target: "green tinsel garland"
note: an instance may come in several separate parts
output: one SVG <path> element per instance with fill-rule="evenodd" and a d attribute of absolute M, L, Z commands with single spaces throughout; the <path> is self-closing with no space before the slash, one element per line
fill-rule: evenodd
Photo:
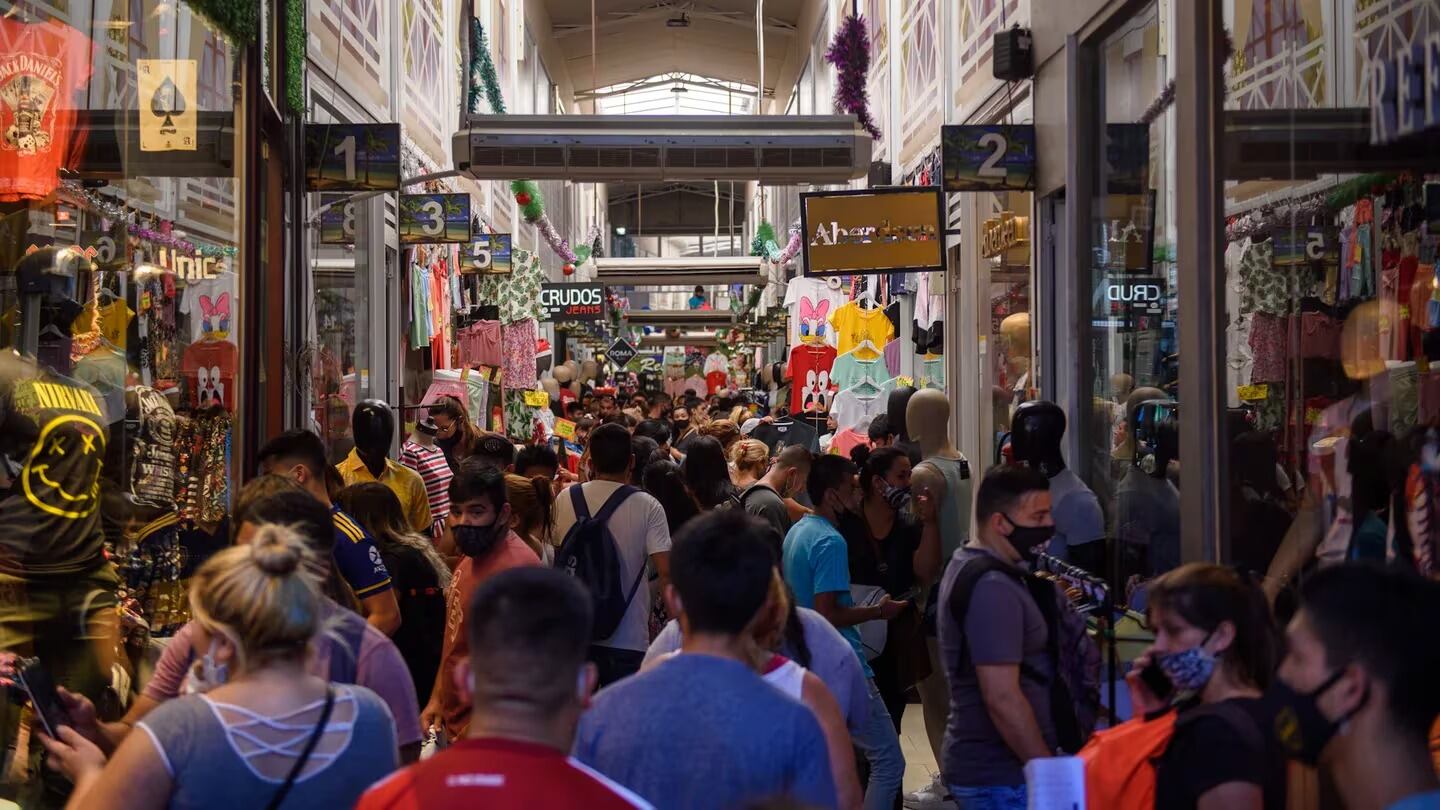
<path fill-rule="evenodd" d="M 296 115 L 303 116 L 306 111 L 304 85 L 306 50 L 306 17 L 305 0 L 286 0 L 285 55 L 286 87 L 285 91 L 287 106 Z"/>
<path fill-rule="evenodd" d="M 258 5 L 254 0 L 186 0 L 186 5 L 194 12 L 202 16 L 224 35 L 238 44 L 247 45 L 252 44 L 257 40 L 259 26 Z"/>
<path fill-rule="evenodd" d="M 776 241 L 776 234 L 774 228 L 768 221 L 762 219 L 757 226 L 756 231 L 751 243 L 750 252 L 750 256 L 763 256 L 767 255 L 765 249 L 766 243 Z"/>
<path fill-rule="evenodd" d="M 539 219 L 544 213 L 543 199 L 537 184 L 531 180 L 515 180 L 510 183 L 512 195 L 517 196 L 524 194 L 528 195 L 528 201 L 521 205 L 522 216 L 528 222 L 533 222 Z M 519 198 L 516 203 L 520 203 Z"/>
<path fill-rule="evenodd" d="M 498 75 L 491 55 L 487 36 L 479 20 L 472 16 L 470 31 L 470 78 L 467 95 L 467 111 L 474 113 L 479 113 L 479 94 L 482 87 L 493 114 L 505 114 L 506 110 L 498 79 Z"/>

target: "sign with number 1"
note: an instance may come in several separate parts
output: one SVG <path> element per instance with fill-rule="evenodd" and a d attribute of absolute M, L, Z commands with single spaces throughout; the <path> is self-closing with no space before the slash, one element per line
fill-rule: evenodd
<path fill-rule="evenodd" d="M 417 194 L 400 196 L 398 225 L 400 244 L 453 243 L 465 243 L 470 241 L 471 209 L 469 193 L 449 194 Z"/>
<path fill-rule="evenodd" d="M 399 189 L 401 138 L 400 124 L 308 124 L 305 131 L 306 151 L 306 181 L 308 189 L 326 191 L 391 191 Z"/>
<path fill-rule="evenodd" d="M 1036 149 L 1035 131 L 1033 125 L 942 126 L 942 144 L 943 190 L 949 192 L 998 191 L 1025 191 L 1035 189 Z"/>

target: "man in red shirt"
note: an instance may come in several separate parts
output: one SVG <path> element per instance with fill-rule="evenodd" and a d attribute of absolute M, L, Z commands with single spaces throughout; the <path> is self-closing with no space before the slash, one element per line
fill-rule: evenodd
<path fill-rule="evenodd" d="M 579 718 L 598 679 L 595 665 L 585 662 L 593 623 L 589 593 L 573 578 L 553 569 L 526 567 L 498 573 L 476 588 L 468 609 L 469 660 L 457 667 L 453 679 L 475 708 L 466 736 L 435 756 L 402 770 L 372 787 L 360 798 L 355 810 L 443 810 L 447 808 L 585 808 L 589 810 L 631 810 L 652 805 L 569 756 Z"/>
<path fill-rule="evenodd" d="M 421 715 L 422 727 L 429 728 L 439 726 L 449 739 L 464 737 L 471 718 L 471 706 L 466 694 L 469 690 L 463 677 L 457 675 L 473 651 L 486 655 L 484 648 L 475 649 L 469 643 L 466 610 L 476 589 L 480 584 L 503 571 L 514 568 L 541 565 L 538 555 L 511 529 L 512 510 L 508 502 L 504 473 L 480 459 L 472 458 L 464 461 L 448 487 L 451 504 L 450 526 L 457 550 L 464 555 L 455 570 L 447 598 L 446 625 L 442 648 L 442 659 L 430 700 Z"/>

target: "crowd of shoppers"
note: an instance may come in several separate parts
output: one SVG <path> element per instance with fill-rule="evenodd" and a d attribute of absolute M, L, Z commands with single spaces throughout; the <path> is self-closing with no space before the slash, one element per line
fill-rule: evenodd
<path fill-rule="evenodd" d="M 1322 767 L 1341 807 L 1372 810 L 1440 808 L 1431 733 L 1440 708 L 1439 585 L 1398 569 L 1347 561 L 1307 576 L 1283 633 L 1260 586 L 1245 572 L 1204 562 L 1180 565 L 1147 582 L 1146 625 L 1155 637 L 1125 677 L 1135 718 L 1090 736 L 1081 672 L 1095 651 L 1067 597 L 1032 564 L 1064 523 L 1063 546 L 1089 551 L 1091 502 L 1055 453 L 1031 452 L 1035 440 L 1063 430 L 1063 415 L 1038 407 L 1016 460 L 987 470 L 976 489 L 971 540 L 946 557 L 942 515 L 955 510 L 910 482 L 913 459 L 880 416 L 848 458 L 789 445 L 777 452 L 746 436 L 760 417 L 734 405 L 635 398 L 622 413 L 611 396 L 595 399 L 600 411 L 567 443 L 523 446 L 474 428 L 461 402 L 443 399 L 427 411 L 402 456 L 425 486 L 389 468 L 346 485 L 315 434 L 291 430 L 262 446 L 258 473 L 234 499 L 232 545 L 199 564 L 188 585 L 191 620 L 170 639 L 125 711 L 116 713 L 62 687 L 56 694 L 69 722 L 34 736 L 72 808 L 140 807 L 589 808 L 898 807 L 905 764 L 898 730 L 914 688 L 937 677 L 947 692 L 940 793 L 961 810 L 1027 808 L 1026 764 L 1077 750 L 1094 776 L 1130 766 L 1151 791 L 1134 807 L 1269 810 L 1293 806 L 1296 764 Z M 1275 488 L 1265 476 L 1248 478 L 1241 506 L 1260 515 Z M 21 661 L 0 651 L 0 684 L 13 686 Z M 421 519 L 413 501 L 423 496 L 439 520 Z"/>

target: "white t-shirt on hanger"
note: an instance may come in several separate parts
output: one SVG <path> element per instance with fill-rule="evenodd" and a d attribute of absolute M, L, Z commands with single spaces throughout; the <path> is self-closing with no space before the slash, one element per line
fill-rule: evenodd
<path fill-rule="evenodd" d="M 789 345 L 793 347 L 802 343 L 802 323 L 810 327 L 812 335 L 817 327 L 822 327 L 825 331 L 824 345 L 837 346 L 837 338 L 828 322 L 830 316 L 849 300 L 843 289 L 832 289 L 824 280 L 804 277 L 798 277 L 788 281 L 784 303 L 789 310 Z"/>

